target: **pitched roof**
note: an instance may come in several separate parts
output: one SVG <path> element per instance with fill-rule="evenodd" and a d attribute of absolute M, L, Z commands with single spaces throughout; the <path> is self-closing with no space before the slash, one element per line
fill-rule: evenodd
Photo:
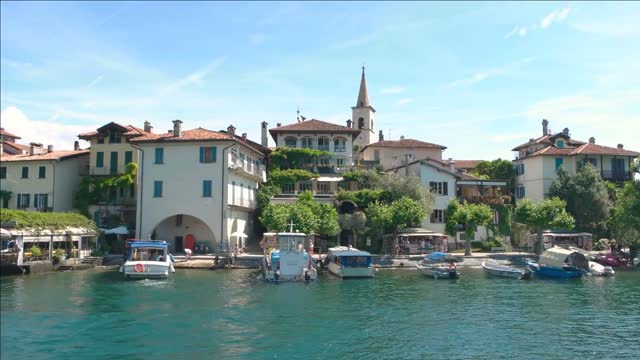
<path fill-rule="evenodd" d="M 145 133 L 144 135 L 136 137 L 129 141 L 137 143 L 140 142 L 186 142 L 191 141 L 214 140 L 234 140 L 230 135 L 202 128 L 197 128 L 195 129 L 182 131 L 179 137 L 174 136 L 173 132 L 169 132 L 161 134 L 149 133 Z"/>
<path fill-rule="evenodd" d="M 365 75 L 365 69 L 363 65 L 362 69 L 362 73 L 361 80 L 358 97 L 357 102 L 355 107 L 371 107 L 368 92 Z"/>
<path fill-rule="evenodd" d="M 17 150 L 29 151 L 30 150 L 30 146 L 13 142 L 10 142 L 5 140 L 2 142 L 4 147 L 11 147 Z"/>
<path fill-rule="evenodd" d="M 85 154 L 89 154 L 90 150 L 67 150 L 55 151 L 47 153 L 36 154 L 32 156 L 28 154 L 4 155 L 2 157 L 2 162 L 34 161 L 53 160 L 61 160 L 74 157 L 80 156 Z"/>
<path fill-rule="evenodd" d="M 570 155 L 572 151 L 576 150 L 572 148 L 558 148 L 554 146 L 549 146 L 539 150 L 528 156 L 529 157 L 543 155 Z"/>
<path fill-rule="evenodd" d="M 398 148 L 435 148 L 446 149 L 446 147 L 441 145 L 425 142 L 419 140 L 411 139 L 402 139 L 400 140 L 385 140 L 370 144 L 364 147 L 375 147 Z"/>
<path fill-rule="evenodd" d="M 456 169 L 457 168 L 464 169 L 472 169 L 476 167 L 480 161 L 484 161 L 482 160 L 454 160 Z"/>
<path fill-rule="evenodd" d="M 299 122 L 270 129 L 269 131 L 274 139 L 275 141 L 275 134 L 279 132 L 318 132 L 341 133 L 350 133 L 355 137 L 360 134 L 361 131 L 357 129 L 339 125 L 315 119 Z"/>
<path fill-rule="evenodd" d="M 130 125 L 123 125 L 113 122 L 111 122 L 99 128 L 95 131 L 84 133 L 78 135 L 79 138 L 85 140 L 89 140 L 105 130 L 109 128 L 115 128 L 123 132 L 123 136 L 132 137 L 150 134 L 152 133 L 147 132 L 140 128 Z"/>
<path fill-rule="evenodd" d="M 9 137 L 17 139 L 21 139 L 22 138 L 18 136 L 8 132 L 3 128 L 0 128 L 0 135 Z"/>
<path fill-rule="evenodd" d="M 555 139 L 559 137 L 563 137 L 567 138 L 565 134 L 561 132 L 554 135 L 548 134 L 535 139 L 531 139 L 527 142 L 523 144 L 519 145 L 512 149 L 512 151 L 517 151 L 525 147 L 535 144 L 545 143 L 551 145 Z M 580 145 L 585 144 L 585 142 L 568 138 L 567 142 L 568 145 L 576 146 Z"/>
<path fill-rule="evenodd" d="M 609 155 L 632 156 L 640 156 L 639 152 L 628 150 L 621 148 L 616 148 L 599 145 L 592 143 L 587 143 L 575 149 L 574 148 L 570 155 L 579 155 L 583 154 L 588 155 Z"/>

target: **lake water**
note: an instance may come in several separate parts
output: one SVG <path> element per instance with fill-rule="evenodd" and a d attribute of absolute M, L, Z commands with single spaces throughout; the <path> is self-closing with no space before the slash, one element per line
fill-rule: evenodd
<path fill-rule="evenodd" d="M 515 359 L 640 359 L 640 272 L 619 272 L 615 278 L 588 278 L 568 281 L 542 280 L 523 281 L 488 277 L 477 269 L 463 268 L 460 280 L 433 280 L 409 270 L 381 270 L 375 279 L 342 281 L 325 274 L 315 283 L 266 284 L 256 280 L 257 272 L 248 270 L 216 271 L 178 270 L 174 277 L 165 281 L 125 281 L 113 270 L 78 271 L 1 278 L 1 355 L 2 359 L 284 359 Z"/>

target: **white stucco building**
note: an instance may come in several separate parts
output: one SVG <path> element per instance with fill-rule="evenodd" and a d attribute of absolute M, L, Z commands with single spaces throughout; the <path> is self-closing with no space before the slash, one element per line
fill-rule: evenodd
<path fill-rule="evenodd" d="M 175 119 L 173 131 L 161 134 L 148 134 L 129 140 L 140 152 L 138 179 L 139 187 L 137 202 L 137 224 L 136 237 L 143 239 L 151 238 L 169 241 L 173 252 L 181 252 L 186 246 L 194 250 L 195 245 L 213 250 L 219 244 L 239 245 L 239 240 L 253 241 L 253 214 L 255 207 L 255 192 L 259 183 L 265 180 L 264 159 L 269 150 L 259 144 L 247 139 L 245 134 L 237 137 L 234 126 L 230 126 L 227 132 L 212 131 L 200 128 L 182 131 L 181 127 L 182 121 Z"/>
<path fill-rule="evenodd" d="M 74 150 L 54 151 L 52 146 L 48 146 L 46 150 L 42 150 L 42 144 L 31 143 L 29 152 L 24 154 L 9 155 L 5 153 L 0 153 L 0 176 L 1 190 L 11 192 L 11 199 L 3 198 L 0 205 L 4 208 L 28 210 L 33 211 L 46 211 L 65 212 L 73 209 L 73 198 L 82 176 L 86 171 L 89 160 L 89 150 L 80 150 L 77 144 Z"/>
<path fill-rule="evenodd" d="M 445 146 L 407 138 L 403 136 L 398 140 L 384 140 L 382 132 L 380 132 L 378 141 L 364 147 L 362 151 L 363 163 L 370 167 L 379 167 L 385 170 L 396 167 L 421 159 L 429 158 L 438 161 L 442 161 L 442 153 L 446 148 Z"/>
<path fill-rule="evenodd" d="M 551 134 L 548 128 L 549 123 L 545 118 L 542 122 L 542 136 L 530 139 L 527 143 L 522 144 L 512 149 L 516 154 L 516 158 L 513 162 L 516 170 L 516 183 L 515 194 L 517 202 L 527 197 L 535 202 L 543 200 L 553 182 L 557 177 L 557 170 L 561 167 L 570 174 L 575 174 L 578 168 L 584 164 L 589 163 L 595 166 L 599 170 L 603 179 L 611 181 L 624 181 L 633 179 L 633 175 L 630 169 L 635 158 L 640 157 L 640 152 L 624 149 L 623 143 L 614 148 L 596 144 L 596 140 L 592 136 L 587 143 L 571 138 L 568 127 L 559 133 Z"/>

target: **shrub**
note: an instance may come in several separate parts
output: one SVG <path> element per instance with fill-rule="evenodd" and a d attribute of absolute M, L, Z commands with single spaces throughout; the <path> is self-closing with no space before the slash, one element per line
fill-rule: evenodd
<path fill-rule="evenodd" d="M 53 256 L 52 260 L 53 264 L 56 264 L 60 262 L 65 257 L 66 253 L 64 249 L 57 249 L 53 251 Z"/>
<path fill-rule="evenodd" d="M 34 245 L 29 249 L 33 257 L 38 257 L 42 255 L 41 250 L 38 246 Z"/>

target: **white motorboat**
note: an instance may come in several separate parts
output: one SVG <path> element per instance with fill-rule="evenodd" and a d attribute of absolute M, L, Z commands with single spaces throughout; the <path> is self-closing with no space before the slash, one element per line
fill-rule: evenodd
<path fill-rule="evenodd" d="M 531 274 L 530 270 L 526 269 L 521 269 L 504 265 L 497 264 L 483 261 L 482 266 L 485 272 L 491 275 L 497 276 L 514 278 L 519 279 L 531 279 Z"/>
<path fill-rule="evenodd" d="M 365 251 L 361 251 L 351 247 L 339 246 L 337 247 L 329 248 L 325 263 L 329 271 L 333 274 L 342 278 L 358 278 L 373 277 L 375 272 L 372 262 L 371 254 Z"/>
<path fill-rule="evenodd" d="M 168 252 L 168 244 L 164 241 L 132 241 L 127 243 L 129 247 L 125 262 L 119 269 L 125 279 L 130 278 L 146 279 L 153 278 L 166 278 L 176 271 L 173 266 L 172 256 Z"/>
<path fill-rule="evenodd" d="M 317 279 L 317 273 L 312 256 L 312 245 L 305 233 L 288 232 L 276 234 L 277 242 L 277 248 L 266 250 L 263 262 L 263 276 L 266 281 L 308 281 Z M 304 249 L 310 249 L 309 253 Z"/>
<path fill-rule="evenodd" d="M 435 279 L 455 279 L 459 278 L 460 273 L 458 272 L 456 264 L 459 260 L 447 253 L 437 252 L 433 252 L 428 255 L 419 263 L 416 266 L 421 273 L 426 276 L 432 277 Z"/>
<path fill-rule="evenodd" d="M 610 266 L 605 266 L 593 261 L 589 261 L 589 273 L 595 276 L 612 276 L 616 275 L 614 269 Z"/>

